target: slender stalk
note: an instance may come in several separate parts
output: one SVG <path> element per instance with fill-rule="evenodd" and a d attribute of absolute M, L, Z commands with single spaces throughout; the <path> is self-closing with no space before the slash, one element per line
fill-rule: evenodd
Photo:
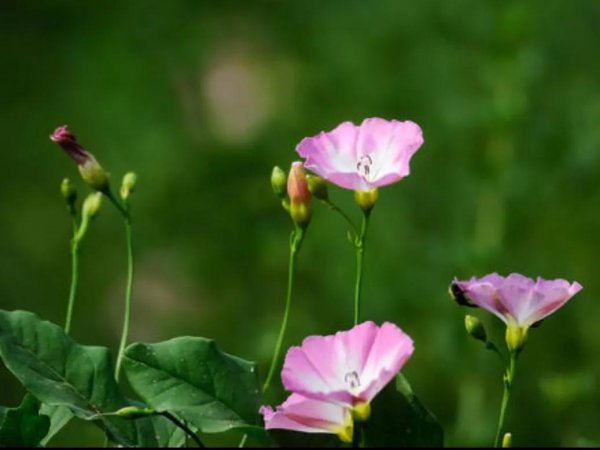
<path fill-rule="evenodd" d="M 516 366 L 517 352 L 511 352 L 509 367 L 505 373 L 504 378 L 504 389 L 500 412 L 494 446 L 500 448 L 502 431 L 504 426 L 505 416 L 508 404 L 510 398 L 511 390 L 514 379 Z"/>
<path fill-rule="evenodd" d="M 248 436 L 247 434 L 244 434 L 239 444 L 238 443 L 238 448 L 242 448 L 244 447 L 247 440 Z"/>
<path fill-rule="evenodd" d="M 358 234 L 357 228 L 354 224 L 354 223 L 351 219 L 343 210 L 333 203 L 328 199 L 324 199 L 322 200 L 321 200 L 329 209 L 337 213 L 347 222 L 355 236 L 359 235 Z"/>
<path fill-rule="evenodd" d="M 75 302 L 77 285 L 78 283 L 78 263 L 79 243 L 79 239 L 77 239 L 77 227 L 75 222 L 74 233 L 71 243 L 71 280 L 65 325 L 64 329 L 65 333 L 69 334 L 72 321 L 72 316 Z"/>
<path fill-rule="evenodd" d="M 133 291 L 134 269 L 134 254 L 132 234 L 132 226 L 129 214 L 124 218 L 125 222 L 125 226 L 127 246 L 128 263 L 127 280 L 125 300 L 125 306 L 123 322 L 122 334 L 118 352 L 117 360 L 115 370 L 115 380 L 119 380 L 121 366 L 125 348 L 128 339 L 131 311 L 132 295 Z"/>
<path fill-rule="evenodd" d="M 191 437 L 199 448 L 205 448 L 205 447 L 198 437 L 185 423 L 181 421 L 175 416 L 167 411 L 165 411 L 159 414 L 162 415 L 168 419 L 178 427 L 185 432 L 187 436 Z"/>
<path fill-rule="evenodd" d="M 263 392 L 268 389 L 275 373 L 278 363 L 288 321 L 290 309 L 293 286 L 293 282 L 296 257 L 304 237 L 304 230 L 297 226 L 295 230 L 292 234 L 290 245 L 290 250 L 288 274 L 288 282 L 284 314 L 270 368 L 267 378 L 263 386 Z"/>
<path fill-rule="evenodd" d="M 362 222 L 360 234 L 355 243 L 356 247 L 356 269 L 355 292 L 354 325 L 358 324 L 360 317 L 360 300 L 362 283 L 363 269 L 363 263 L 367 231 L 370 213 L 368 212 L 364 212 Z"/>

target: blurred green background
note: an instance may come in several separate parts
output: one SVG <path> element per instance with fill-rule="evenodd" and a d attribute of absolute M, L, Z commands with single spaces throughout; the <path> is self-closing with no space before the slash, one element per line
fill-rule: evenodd
<path fill-rule="evenodd" d="M 490 445 L 493 439 L 501 395 L 501 368 L 494 356 L 464 334 L 463 311 L 450 300 L 446 291 L 451 279 L 496 272 L 578 280 L 585 289 L 532 333 L 520 362 L 507 424 L 517 445 L 591 445 L 600 443 L 600 351 L 598 254 L 600 250 L 600 2 L 594 1 L 291 1 L 3 1 L 0 5 L 0 132 L 4 138 L 0 155 L 0 308 L 33 310 L 43 318 L 63 324 L 68 291 L 70 222 L 58 189 L 61 178 L 68 175 L 85 192 L 75 166 L 48 137 L 55 127 L 66 123 L 111 174 L 115 187 L 127 169 L 140 175 L 133 201 L 137 264 L 131 340 L 157 341 L 180 335 L 213 336 L 224 350 L 259 362 L 265 374 L 283 311 L 291 223 L 272 193 L 268 178 L 274 164 L 287 168 L 296 157 L 294 146 L 303 138 L 334 127 L 342 121 L 378 117 L 415 120 L 424 130 L 425 144 L 411 161 L 411 176 L 382 190 L 372 218 L 365 265 L 364 318 L 394 321 L 415 339 L 416 351 L 404 370 L 417 393 L 445 425 L 448 445 Z M 310 334 L 328 334 L 351 327 L 355 259 L 340 218 L 318 205 L 299 260 L 287 346 Z M 106 202 L 83 243 L 79 294 L 72 334 L 80 343 L 118 347 L 126 271 L 123 227 L 117 212 Z M 102 438 L 94 426 L 74 421 L 53 443 L 69 445 L 102 445 Z M 2 366 L 0 404 L 17 405 L 24 391 Z M 349 192 L 332 187 L 330 196 L 358 220 L 360 214 Z M 504 330 L 497 319 L 479 313 L 499 344 Z M 284 394 L 274 389 L 270 401 L 278 404 Z M 233 435 L 213 442 L 238 443 Z"/>

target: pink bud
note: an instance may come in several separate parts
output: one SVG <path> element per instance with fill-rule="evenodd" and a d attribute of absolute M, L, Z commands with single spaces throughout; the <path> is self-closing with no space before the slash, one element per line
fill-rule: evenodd
<path fill-rule="evenodd" d="M 78 142 L 75 136 L 71 133 L 66 125 L 61 127 L 58 127 L 50 137 L 51 140 L 59 144 L 67 154 L 70 157 L 79 165 L 82 165 L 88 161 L 92 156 Z"/>
<path fill-rule="evenodd" d="M 288 195 L 290 200 L 290 213 L 294 222 L 304 229 L 309 223 L 311 218 L 311 203 L 312 197 L 308 187 L 306 176 L 302 162 L 293 162 L 287 182 Z"/>

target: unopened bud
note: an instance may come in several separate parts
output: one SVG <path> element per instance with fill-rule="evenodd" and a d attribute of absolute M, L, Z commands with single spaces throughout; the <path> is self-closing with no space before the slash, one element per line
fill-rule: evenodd
<path fill-rule="evenodd" d="M 284 171 L 280 167 L 276 166 L 272 169 L 271 178 L 271 183 L 273 191 L 278 198 L 283 199 L 286 197 L 287 193 L 286 188 L 287 190 L 287 181 L 288 183 L 287 177 Z"/>
<path fill-rule="evenodd" d="M 312 213 L 312 197 L 308 188 L 305 171 L 301 162 L 293 162 L 287 182 L 287 191 L 290 201 L 290 214 L 294 222 L 301 228 L 306 228 L 310 222 Z"/>
<path fill-rule="evenodd" d="M 480 319 L 474 316 L 466 315 L 465 318 L 465 327 L 468 334 L 477 340 L 484 342 L 487 342 L 487 335 L 484 327 Z"/>
<path fill-rule="evenodd" d="M 528 328 L 524 326 L 520 326 L 516 324 L 509 324 L 506 329 L 505 337 L 506 343 L 508 348 L 511 353 L 519 353 L 525 345 L 527 338 Z"/>
<path fill-rule="evenodd" d="M 512 434 L 509 432 L 508 432 L 504 434 L 502 442 L 502 448 L 511 448 L 512 440 Z"/>
<path fill-rule="evenodd" d="M 128 199 L 129 196 L 134 190 L 137 178 L 137 175 L 133 172 L 129 172 L 124 175 L 120 191 L 121 198 L 124 200 Z"/>
<path fill-rule="evenodd" d="M 158 413 L 154 409 L 148 408 L 142 408 L 133 406 L 129 406 L 120 409 L 114 413 L 118 416 L 129 419 L 134 419 L 155 415 Z"/>
<path fill-rule="evenodd" d="M 312 195 L 316 198 L 322 200 L 328 200 L 328 191 L 327 182 L 322 178 L 318 176 L 309 174 L 307 177 L 308 188 Z"/>
<path fill-rule="evenodd" d="M 77 197 L 77 192 L 74 186 L 68 178 L 64 178 L 61 183 L 60 189 L 61 193 L 67 204 L 69 208 L 73 208 Z"/>
<path fill-rule="evenodd" d="M 367 215 L 371 210 L 376 202 L 378 198 L 378 188 L 374 188 L 368 191 L 355 191 L 354 196 L 356 202 Z"/>
<path fill-rule="evenodd" d="M 97 215 L 102 203 L 102 195 L 99 191 L 95 193 L 92 193 L 88 195 L 84 201 L 82 209 L 82 213 L 84 218 L 89 219 L 93 219 Z"/>
<path fill-rule="evenodd" d="M 59 144 L 69 157 L 77 163 L 81 176 L 86 183 L 94 189 L 105 192 L 108 188 L 108 175 L 100 165 L 92 154 L 87 151 L 77 140 L 75 136 L 71 133 L 66 125 L 56 129 L 50 137 L 51 140 Z"/>

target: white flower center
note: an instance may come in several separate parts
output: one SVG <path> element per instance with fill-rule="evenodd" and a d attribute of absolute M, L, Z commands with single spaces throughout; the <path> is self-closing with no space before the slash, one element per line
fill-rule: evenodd
<path fill-rule="evenodd" d="M 372 173 L 371 168 L 373 161 L 370 155 L 362 155 L 358 161 L 356 167 L 357 167 L 357 171 L 366 181 L 370 181 Z"/>
<path fill-rule="evenodd" d="M 356 371 L 352 371 L 345 374 L 344 379 L 345 383 L 348 385 L 351 390 L 356 390 L 354 389 L 360 388 L 361 384 L 360 383 L 360 379 Z"/>

